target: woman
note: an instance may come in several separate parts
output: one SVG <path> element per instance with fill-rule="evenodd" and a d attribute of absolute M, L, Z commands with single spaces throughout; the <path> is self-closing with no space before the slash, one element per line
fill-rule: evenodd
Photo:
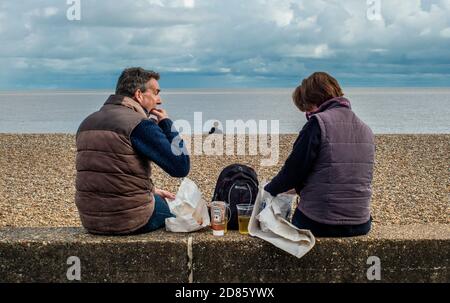
<path fill-rule="evenodd" d="M 370 231 L 371 225 L 370 205 L 375 147 L 374 142 L 374 136 L 371 130 L 365 123 L 361 121 L 351 109 L 350 101 L 343 97 L 343 92 L 336 79 L 324 72 L 316 72 L 303 81 L 295 90 L 292 97 L 295 104 L 302 112 L 306 112 L 307 121 L 296 140 L 292 151 L 281 170 L 265 188 L 272 196 L 294 189 L 301 198 L 292 220 L 293 224 L 302 229 L 309 229 L 316 237 L 342 237 L 362 235 L 366 234 Z"/>

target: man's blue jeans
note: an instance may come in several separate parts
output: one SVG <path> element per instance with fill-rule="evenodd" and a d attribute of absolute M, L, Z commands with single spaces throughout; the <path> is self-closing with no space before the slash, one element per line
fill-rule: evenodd
<path fill-rule="evenodd" d="M 170 209 L 165 199 L 158 195 L 154 195 L 155 201 L 154 200 L 155 205 L 153 213 L 146 225 L 133 232 L 133 234 L 140 234 L 150 232 L 160 228 L 165 227 L 165 219 L 171 217 L 175 217 L 170 211 Z"/>

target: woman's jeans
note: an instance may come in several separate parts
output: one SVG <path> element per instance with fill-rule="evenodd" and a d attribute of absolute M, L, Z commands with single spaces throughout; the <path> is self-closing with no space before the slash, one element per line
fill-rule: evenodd
<path fill-rule="evenodd" d="M 314 236 L 319 237 L 349 237 L 363 235 L 367 234 L 371 230 L 371 225 L 372 217 L 370 217 L 369 221 L 365 223 L 357 225 L 330 225 L 317 222 L 309 218 L 304 214 L 297 208 L 294 213 L 292 220 L 292 224 L 296 226 L 301 229 L 307 229 L 311 231 Z"/>
<path fill-rule="evenodd" d="M 146 225 L 145 225 L 131 234 L 140 234 L 150 232 L 160 228 L 165 227 L 165 219 L 171 217 L 175 217 L 170 211 L 170 209 L 166 201 L 162 197 L 158 195 L 154 195 L 154 201 L 155 205 L 153 213 Z"/>

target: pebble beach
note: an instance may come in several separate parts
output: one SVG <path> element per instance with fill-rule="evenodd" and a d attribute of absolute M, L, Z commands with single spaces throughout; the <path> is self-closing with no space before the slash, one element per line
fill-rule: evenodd
<path fill-rule="evenodd" d="M 75 135 L 70 134 L 0 134 L 0 227 L 50 227 L 81 226 L 74 200 L 75 188 Z M 438 135 L 376 135 L 376 158 L 373 185 L 372 214 L 374 225 L 396 225 L 437 223 L 450 224 L 450 204 L 449 200 L 450 184 L 450 134 Z M 243 163 L 255 168 L 261 181 L 270 179 L 278 172 L 292 148 L 296 135 L 281 135 L 279 139 L 279 162 L 272 166 L 260 166 L 261 155 L 224 156 L 196 155 L 191 156 L 191 170 L 189 176 L 199 187 L 205 200 L 210 201 L 219 172 L 226 166 L 233 163 Z M 176 193 L 181 180 L 169 176 L 153 164 L 153 180 L 156 186 Z"/>

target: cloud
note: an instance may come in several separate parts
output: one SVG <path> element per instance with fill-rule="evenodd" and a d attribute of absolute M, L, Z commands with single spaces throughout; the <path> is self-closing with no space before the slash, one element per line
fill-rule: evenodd
<path fill-rule="evenodd" d="M 327 70 L 349 85 L 417 85 L 423 84 L 449 85 L 450 45 L 450 0 L 381 0 L 381 20 L 368 20 L 367 15 L 367 2 L 362 0 L 337 1 L 329 0 L 307 1 L 283 0 L 229 0 L 127 0 L 119 1 L 81 0 L 81 21 L 68 21 L 66 17 L 68 6 L 65 0 L 26 0 L 21 2 L 6 1 L 0 2 L 0 34 L 2 41 L 0 52 L 0 89 L 11 89 L 18 87 L 112 87 L 116 77 L 124 67 L 138 65 L 160 71 L 168 86 L 192 85 L 199 86 L 250 86 L 293 85 L 315 70 Z"/>
<path fill-rule="evenodd" d="M 441 29 L 440 35 L 445 38 L 450 38 L 450 27 L 446 28 L 442 30 Z"/>
<path fill-rule="evenodd" d="M 195 6 L 195 0 L 184 0 L 184 6 L 188 8 L 194 8 Z"/>

